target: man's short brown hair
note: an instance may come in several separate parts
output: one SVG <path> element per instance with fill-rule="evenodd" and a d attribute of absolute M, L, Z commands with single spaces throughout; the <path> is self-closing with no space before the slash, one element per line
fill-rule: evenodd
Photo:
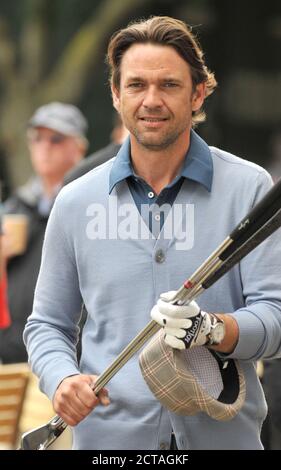
<path fill-rule="evenodd" d="M 188 64 L 190 67 L 194 91 L 197 84 L 204 82 L 206 85 L 206 97 L 210 95 L 216 87 L 217 83 L 214 74 L 210 72 L 205 64 L 203 52 L 190 27 L 182 21 L 166 16 L 157 16 L 131 23 L 125 28 L 120 30 L 113 34 L 109 43 L 107 55 L 107 59 L 110 69 L 110 81 L 118 90 L 120 86 L 121 64 L 122 58 L 125 52 L 134 44 L 143 44 L 148 43 L 173 47 L 178 53 Z M 206 117 L 204 112 L 201 108 L 193 114 L 192 122 L 193 127 L 197 124 L 204 121 Z"/>

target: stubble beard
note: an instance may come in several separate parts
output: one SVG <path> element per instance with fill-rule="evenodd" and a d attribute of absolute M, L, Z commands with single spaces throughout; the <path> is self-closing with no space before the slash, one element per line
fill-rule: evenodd
<path fill-rule="evenodd" d="M 180 128 L 171 129 L 171 130 L 167 132 L 163 135 L 158 137 L 158 142 L 153 136 L 151 137 L 144 132 L 140 132 L 136 127 L 129 126 L 131 127 L 126 126 L 135 138 L 139 145 L 148 150 L 157 151 L 162 151 L 173 145 L 176 142 L 180 135 L 184 133 L 190 124 L 189 119 L 184 122 L 180 124 L 182 124 Z"/>

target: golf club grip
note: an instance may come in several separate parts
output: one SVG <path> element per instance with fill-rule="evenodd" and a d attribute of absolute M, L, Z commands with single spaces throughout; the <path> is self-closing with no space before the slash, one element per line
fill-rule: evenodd
<path fill-rule="evenodd" d="M 221 266 L 202 283 L 202 288 L 207 289 L 210 287 L 216 282 L 236 264 L 267 238 L 276 230 L 281 227 L 281 209 L 279 209 L 263 227 L 262 227 L 254 234 L 227 259 Z"/>
<path fill-rule="evenodd" d="M 281 205 L 281 178 L 253 208 L 239 223 L 229 236 L 234 242 L 218 257 L 223 261 L 227 259 L 255 233 L 280 209 Z"/>

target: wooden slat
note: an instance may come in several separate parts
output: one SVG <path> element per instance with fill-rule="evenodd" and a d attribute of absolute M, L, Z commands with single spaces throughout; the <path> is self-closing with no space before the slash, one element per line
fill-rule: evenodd
<path fill-rule="evenodd" d="M 17 423 L 17 416 L 15 415 L 13 419 L 9 418 L 10 419 L 0 419 L 0 436 L 1 434 L 1 429 L 6 426 L 10 426 L 14 429 Z"/>
<path fill-rule="evenodd" d="M 30 373 L 26 364 L 22 365 L 0 365 L 0 445 L 3 443 L 8 444 L 12 447 L 15 445 L 18 431 L 18 426 L 19 420 L 22 410 L 23 401 L 25 397 L 26 389 Z"/>
<path fill-rule="evenodd" d="M 17 415 L 17 410 L 8 410 L 2 411 L 1 409 L 0 414 L 0 422 L 2 422 L 7 419 L 9 420 L 13 420 L 16 419 Z"/>
<path fill-rule="evenodd" d="M 25 379 L 29 374 L 25 372 L 14 372 L 8 373 L 5 371 L 6 372 L 1 372 L 1 365 L 0 368 L 0 378 L 1 382 L 17 379 Z M 3 369 L 3 366 L 2 367 Z"/>
<path fill-rule="evenodd" d="M 5 374 L 20 373 L 30 373 L 30 369 L 27 363 L 16 363 L 12 364 L 0 364 L 0 373 L 1 375 L 7 373 Z"/>
<path fill-rule="evenodd" d="M 13 389 L 13 390 L 18 389 L 22 389 L 23 385 L 24 386 L 26 380 L 26 376 L 22 377 L 10 379 L 9 378 L 5 379 L 2 378 L 0 374 L 0 394 L 3 390 L 4 393 L 6 390 Z"/>
<path fill-rule="evenodd" d="M 17 404 L 8 404 L 4 405 L 4 404 L 0 406 L 0 412 L 15 412 L 15 410 L 18 414 L 19 412 L 19 405 Z"/>
<path fill-rule="evenodd" d="M 6 425 L 4 425 L 0 427 L 0 437 L 2 440 L 2 436 L 10 434 L 10 435 L 13 434 L 14 430 L 14 425 L 10 424 Z"/>
<path fill-rule="evenodd" d="M 7 406 L 11 406 L 12 407 L 17 406 L 21 403 L 22 397 L 21 395 L 17 394 L 11 394 L 7 396 L 0 396 L 0 409 L 3 407 Z"/>
<path fill-rule="evenodd" d="M 13 395 L 17 396 L 19 395 L 20 397 L 25 386 L 25 382 L 24 384 L 23 382 L 22 387 L 18 387 L 14 389 L 10 387 L 5 389 L 6 390 L 0 390 L 0 397 L 3 396 L 3 397 L 6 396 Z"/>
<path fill-rule="evenodd" d="M 11 433 L 6 433 L 8 434 L 3 434 L 1 435 L 0 433 L 0 443 L 6 442 L 4 443 L 9 443 L 9 445 L 11 445 L 10 442 L 11 444 L 13 434 Z"/>

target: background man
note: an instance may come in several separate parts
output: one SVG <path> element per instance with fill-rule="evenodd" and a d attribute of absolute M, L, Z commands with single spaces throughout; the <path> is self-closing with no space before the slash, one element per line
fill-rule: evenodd
<path fill-rule="evenodd" d="M 4 254 L 8 259 L 7 271 L 8 275 L 8 299 L 12 323 L 10 327 L 0 332 L 0 359 L 3 363 L 24 362 L 27 358 L 26 350 L 22 338 L 22 334 L 27 316 L 31 313 L 35 286 L 40 265 L 43 240 L 49 214 L 55 199 L 62 185 L 65 174 L 83 158 L 87 149 L 86 131 L 88 126 L 86 120 L 78 108 L 70 104 L 54 102 L 40 107 L 31 118 L 28 124 L 27 141 L 33 168 L 36 176 L 18 189 L 12 197 L 5 202 L 4 209 L 5 214 L 25 214 L 28 218 L 28 238 L 26 250 L 22 255 L 15 255 L 8 236 L 3 236 L 3 248 Z"/>

